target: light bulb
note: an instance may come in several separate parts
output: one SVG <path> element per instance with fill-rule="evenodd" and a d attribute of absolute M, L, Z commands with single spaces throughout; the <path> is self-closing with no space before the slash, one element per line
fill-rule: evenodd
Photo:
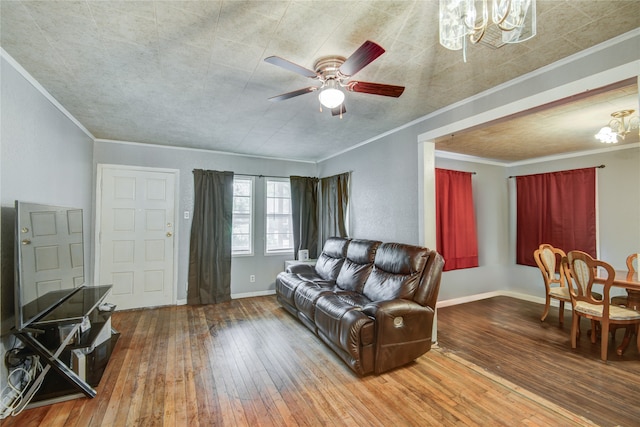
<path fill-rule="evenodd" d="M 334 80 L 329 80 L 319 94 L 319 100 L 322 105 L 328 109 L 332 109 L 337 107 L 343 103 L 345 96 L 343 92 L 336 88 L 336 84 Z"/>

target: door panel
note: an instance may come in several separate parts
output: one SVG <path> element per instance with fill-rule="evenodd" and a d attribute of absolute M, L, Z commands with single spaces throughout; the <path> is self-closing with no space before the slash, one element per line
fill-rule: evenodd
<path fill-rule="evenodd" d="M 30 285 L 22 287 L 21 303 L 25 304 L 49 292 L 65 289 L 72 289 L 84 285 L 84 263 L 82 210 L 23 203 L 20 213 L 21 235 L 21 281 Z"/>

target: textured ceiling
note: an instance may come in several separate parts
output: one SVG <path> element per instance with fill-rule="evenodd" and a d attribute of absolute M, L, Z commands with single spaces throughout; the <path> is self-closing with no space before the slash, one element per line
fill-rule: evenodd
<path fill-rule="evenodd" d="M 197 148 L 262 156 L 306 160 L 320 160 L 434 111 L 640 26 L 640 1 L 538 1 L 538 35 L 530 41 L 493 50 L 484 46 L 471 46 L 468 52 L 468 63 L 463 63 L 461 52 L 448 51 L 438 44 L 438 1 L 0 1 L 0 45 L 96 138 Z M 345 118 L 332 117 L 328 111 L 320 113 L 316 94 L 308 94 L 277 103 L 266 101 L 269 97 L 313 85 L 314 81 L 262 61 L 267 56 L 276 55 L 311 69 L 316 58 L 327 55 L 349 56 L 366 40 L 372 40 L 384 47 L 387 52 L 356 75 L 358 80 L 406 86 L 400 99 L 347 92 Z M 525 150 L 496 140 L 486 131 L 481 145 L 472 140 L 440 142 L 437 148 L 496 159 L 512 160 L 548 154 L 525 146 Z M 538 116 L 530 126 L 547 129 L 547 135 L 557 126 L 546 123 L 553 117 Z M 558 122 L 582 123 L 583 106 Z M 610 106 L 597 113 L 597 127 L 606 124 Z M 529 125 L 523 121 L 515 129 L 526 133 Z M 585 134 L 593 135 L 594 115 Z M 575 151 L 575 145 L 568 144 L 566 151 Z M 618 93 L 620 99 L 634 94 Z M 560 150 L 555 143 L 550 150 Z"/>

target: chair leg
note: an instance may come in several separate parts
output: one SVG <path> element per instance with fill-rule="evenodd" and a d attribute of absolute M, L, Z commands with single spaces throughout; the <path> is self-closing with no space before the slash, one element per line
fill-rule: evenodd
<path fill-rule="evenodd" d="M 634 332 L 636 328 L 632 325 L 626 325 L 625 329 L 625 333 L 622 341 L 620 345 L 616 350 L 616 354 L 620 356 L 622 356 L 624 352 L 628 346 L 630 342 Z"/>
<path fill-rule="evenodd" d="M 601 331 L 601 359 L 606 362 L 607 360 L 608 349 L 609 333 L 609 322 L 603 320 L 601 323 L 602 330 Z"/>
<path fill-rule="evenodd" d="M 545 307 L 543 313 L 541 317 L 541 322 L 545 320 L 549 312 L 550 304 L 550 297 L 547 293 L 546 298 Z"/>
<path fill-rule="evenodd" d="M 572 318 L 571 340 L 571 348 L 574 349 L 577 347 L 577 335 L 578 333 L 580 316 L 574 311 Z M 639 348 L 640 346 L 640 340 L 639 342 Z"/>
<path fill-rule="evenodd" d="M 594 344 L 596 343 L 597 333 L 597 323 L 595 320 L 591 320 L 591 343 Z M 602 330 L 601 333 L 602 335 Z"/>
<path fill-rule="evenodd" d="M 559 321 L 560 325 L 563 325 L 564 323 L 564 314 L 565 302 L 561 300 L 559 304 Z"/>

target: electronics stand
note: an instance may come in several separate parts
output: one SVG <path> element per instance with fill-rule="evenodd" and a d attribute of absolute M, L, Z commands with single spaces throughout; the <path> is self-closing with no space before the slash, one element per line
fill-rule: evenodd
<path fill-rule="evenodd" d="M 112 351 L 120 334 L 111 328 L 111 315 L 115 307 L 111 306 L 106 310 L 100 310 L 100 306 L 111 289 L 111 285 L 106 286 L 83 286 L 72 291 L 68 290 L 48 293 L 33 302 L 34 306 L 47 305 L 50 300 L 60 298 L 61 293 L 70 294 L 22 330 L 13 330 L 13 334 L 24 343 L 26 347 L 38 355 L 44 367 L 36 379 L 28 387 L 24 396 L 25 401 L 39 401 L 43 404 L 66 400 L 83 395 L 92 399 L 97 394 L 93 388 L 100 380 Z M 48 301 L 38 301 L 44 298 Z M 52 368 L 51 375 L 47 375 Z"/>

